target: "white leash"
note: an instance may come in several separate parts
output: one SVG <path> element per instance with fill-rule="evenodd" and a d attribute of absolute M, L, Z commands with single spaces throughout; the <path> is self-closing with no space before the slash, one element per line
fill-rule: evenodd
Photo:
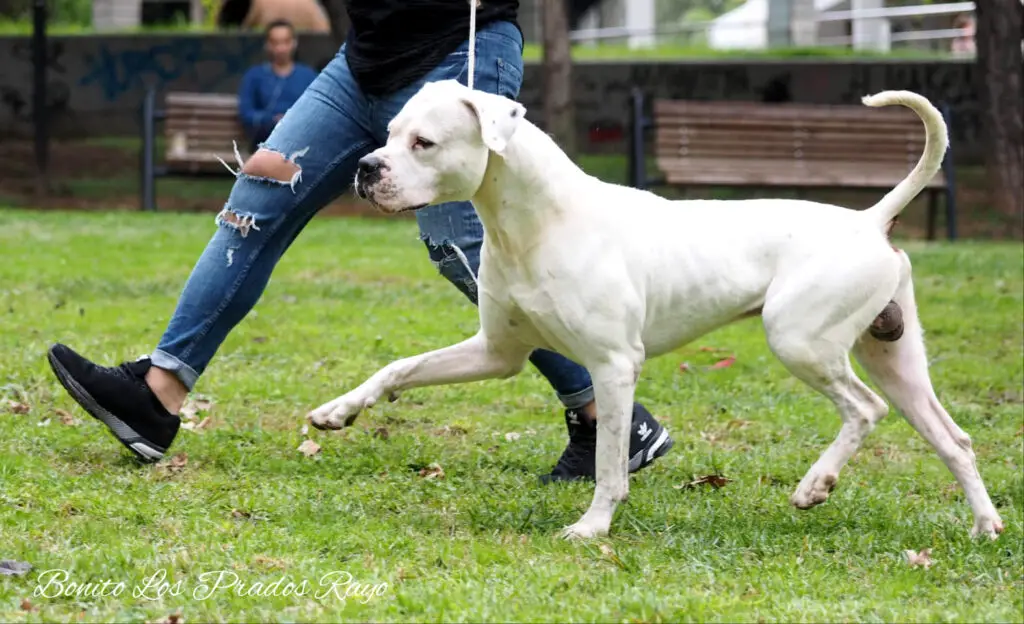
<path fill-rule="evenodd" d="M 468 61 L 468 71 L 467 86 L 472 90 L 474 86 L 475 60 L 476 15 L 476 9 L 481 0 L 468 0 L 471 6 L 470 13 L 470 27 L 469 38 Z"/>
<path fill-rule="evenodd" d="M 476 10 L 478 5 L 481 0 L 468 0 L 471 6 L 470 13 L 470 24 L 468 58 L 468 70 L 467 85 L 469 89 L 473 89 L 474 80 L 475 58 L 476 16 Z M 464 252 L 455 243 L 449 243 L 464 267 L 474 282 L 478 287 L 478 280 Z"/>

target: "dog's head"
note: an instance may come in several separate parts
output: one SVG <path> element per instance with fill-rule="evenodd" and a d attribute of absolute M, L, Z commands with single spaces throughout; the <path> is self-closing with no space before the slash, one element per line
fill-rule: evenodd
<path fill-rule="evenodd" d="M 526 111 L 523 106 L 507 98 L 470 89 L 452 79 L 427 84 L 409 100 L 389 125 L 389 136 L 386 144 L 360 160 L 355 180 L 356 193 L 383 212 L 398 213 L 444 202 L 470 200 L 482 183 L 491 152 L 502 154 Z"/>

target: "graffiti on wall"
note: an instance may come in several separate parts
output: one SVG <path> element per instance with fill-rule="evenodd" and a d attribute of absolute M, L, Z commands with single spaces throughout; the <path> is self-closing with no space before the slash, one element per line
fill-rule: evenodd
<path fill-rule="evenodd" d="M 185 85 L 200 91 L 217 90 L 224 82 L 237 80 L 254 62 L 258 62 L 262 41 L 258 38 L 219 38 L 183 37 L 146 47 L 124 46 L 115 47 L 101 42 L 96 52 L 86 57 L 85 72 L 78 81 L 78 87 L 97 89 L 106 101 L 115 101 L 130 92 L 142 92 L 148 87 L 161 89 L 170 84 Z"/>

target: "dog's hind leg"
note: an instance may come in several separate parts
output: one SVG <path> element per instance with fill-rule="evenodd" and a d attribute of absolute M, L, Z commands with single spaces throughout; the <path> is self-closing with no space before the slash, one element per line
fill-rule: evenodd
<path fill-rule="evenodd" d="M 909 271 L 909 259 L 907 265 L 906 276 L 895 297 L 895 302 L 901 307 L 904 325 L 902 337 L 892 342 L 879 340 L 866 333 L 854 348 L 854 354 L 876 384 L 908 421 L 932 446 L 963 488 L 975 518 L 972 535 L 984 534 L 994 538 L 1003 528 L 1002 522 L 988 495 L 977 468 L 970 437 L 954 422 L 937 398 L 930 379 L 926 353 Z"/>
<path fill-rule="evenodd" d="M 790 498 L 794 506 L 805 509 L 824 502 L 837 482 L 840 471 L 859 448 L 867 435 L 888 412 L 888 405 L 857 377 L 850 363 L 849 352 L 854 342 L 886 304 L 896 284 L 896 274 L 883 265 L 871 267 L 866 264 L 826 279 L 810 270 L 772 286 L 766 296 L 763 318 L 769 345 L 773 352 L 794 375 L 831 400 L 840 414 L 842 425 L 837 437 L 807 472 Z M 879 275 L 889 275 L 892 284 L 888 289 Z M 841 288 L 828 288 L 829 284 L 842 284 Z"/>
<path fill-rule="evenodd" d="M 315 427 L 323 429 L 339 429 L 351 424 L 362 409 L 371 407 L 382 397 L 391 397 L 406 389 L 425 386 L 450 384 L 513 376 L 521 370 L 531 348 L 511 341 L 498 344 L 491 340 L 481 331 L 473 337 L 453 346 L 398 360 L 384 367 L 355 389 L 344 395 L 319 407 L 310 414 L 309 418 Z"/>

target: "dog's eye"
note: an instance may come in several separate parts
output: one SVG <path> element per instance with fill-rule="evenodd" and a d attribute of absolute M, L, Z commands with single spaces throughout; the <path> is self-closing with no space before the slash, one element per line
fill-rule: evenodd
<path fill-rule="evenodd" d="M 428 149 L 435 146 L 436 144 L 429 140 L 422 137 L 417 137 L 414 143 L 414 147 L 424 149 Z"/>

